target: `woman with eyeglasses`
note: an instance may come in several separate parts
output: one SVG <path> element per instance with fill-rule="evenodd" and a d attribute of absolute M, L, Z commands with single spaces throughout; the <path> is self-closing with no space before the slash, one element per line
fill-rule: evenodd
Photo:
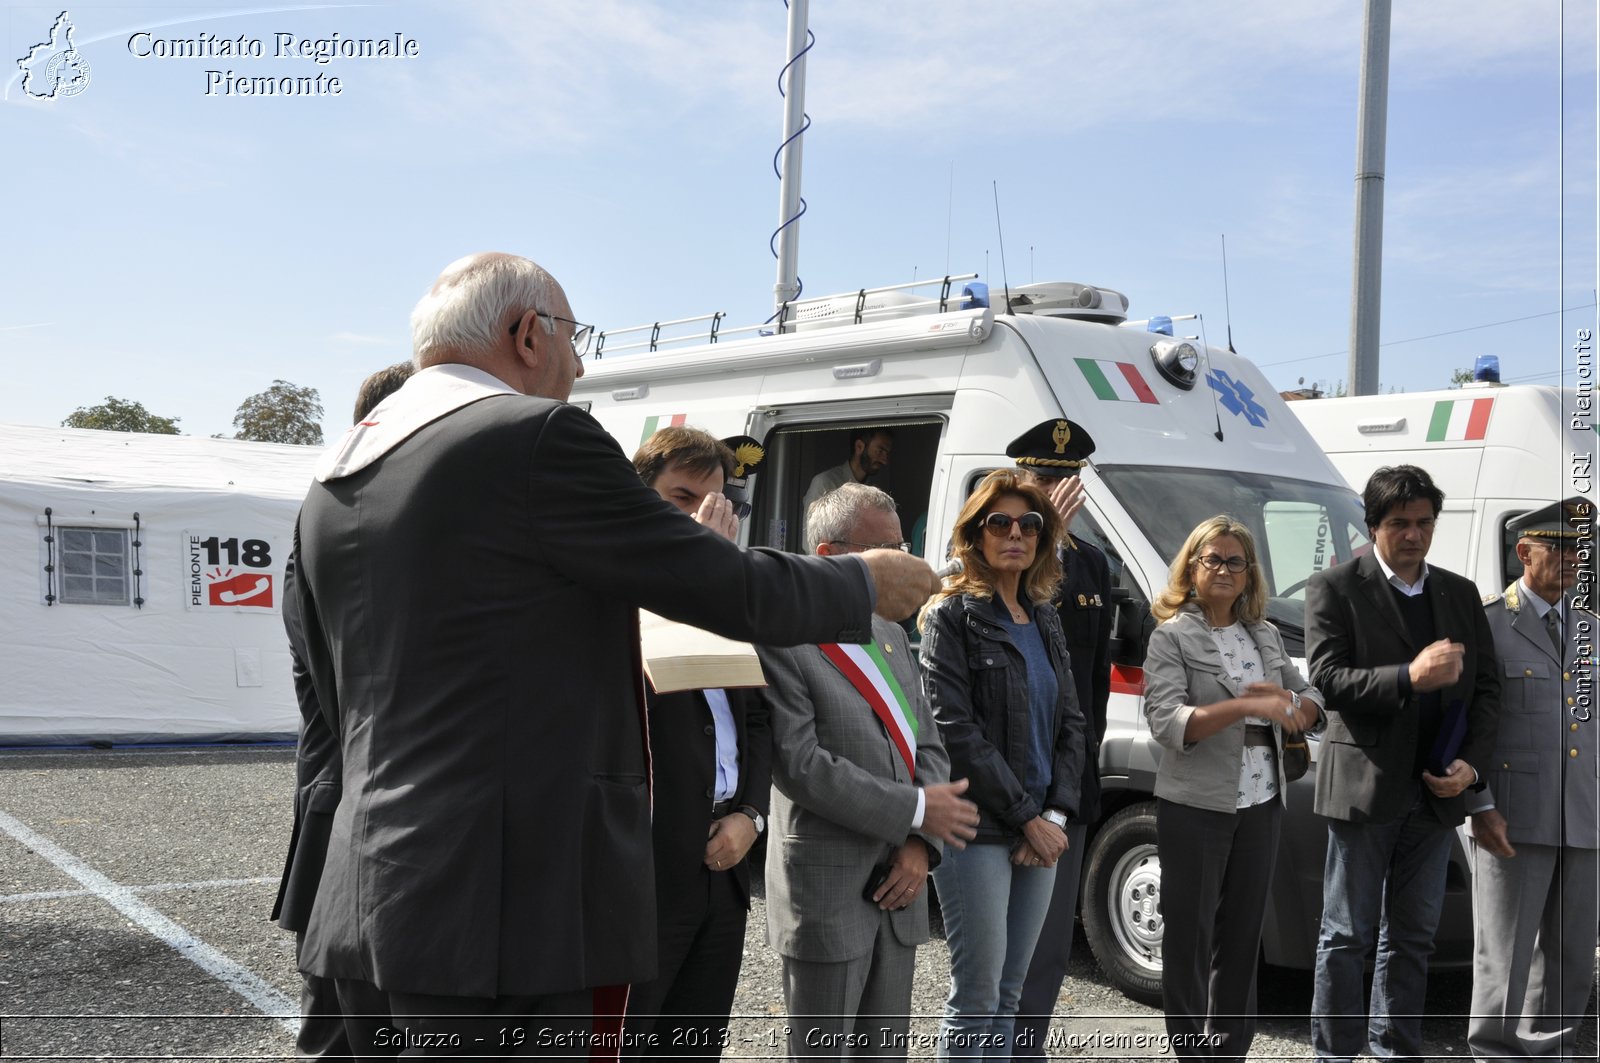
<path fill-rule="evenodd" d="M 1064 634 L 1050 598 L 1063 575 L 1057 549 L 1064 528 L 1047 495 L 1011 470 L 1000 470 L 981 481 L 959 514 L 952 553 L 965 567 L 925 609 L 921 619 L 924 686 L 950 759 L 952 778 L 967 777 L 980 814 L 977 837 L 963 850 L 948 849 L 934 874 L 951 956 L 951 987 L 940 1029 L 938 1059 L 1011 1055 L 1011 1036 L 1022 985 L 1051 898 L 1056 862 L 1068 846 L 1064 828 L 1077 811 L 1085 745 L 1085 721 L 1076 700 Z"/>
<path fill-rule="evenodd" d="M 1173 1052 L 1180 1058 L 1245 1057 L 1255 1032 L 1257 959 L 1269 882 L 1273 872 L 1287 787 L 1282 768 L 1283 736 L 1315 727 L 1321 719 L 1322 698 L 1289 659 L 1277 628 L 1264 617 L 1267 593 L 1250 530 L 1226 515 L 1205 520 L 1191 532 L 1171 566 L 1168 585 L 1151 607 L 1160 624 L 1151 635 L 1145 663 L 1145 711 L 1153 737 L 1164 748 L 1156 779 L 1158 845 L 1163 883 L 1163 1004 Z"/>

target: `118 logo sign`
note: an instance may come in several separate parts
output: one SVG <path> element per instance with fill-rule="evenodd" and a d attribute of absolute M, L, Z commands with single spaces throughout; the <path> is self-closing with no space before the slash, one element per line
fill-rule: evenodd
<path fill-rule="evenodd" d="M 188 564 L 186 603 L 189 610 L 212 608 L 247 608 L 272 610 L 275 606 L 274 586 L 276 579 L 273 544 L 270 539 L 231 537 L 185 533 L 185 552 Z"/>

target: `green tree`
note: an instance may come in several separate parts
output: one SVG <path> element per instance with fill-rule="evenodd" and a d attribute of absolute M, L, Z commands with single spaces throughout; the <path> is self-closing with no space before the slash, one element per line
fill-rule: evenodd
<path fill-rule="evenodd" d="M 298 387 L 284 380 L 275 380 L 266 391 L 250 396 L 241 403 L 233 422 L 237 432 L 235 438 L 242 440 L 319 446 L 324 441 L 320 423 L 324 411 L 317 390 L 309 387 Z"/>
<path fill-rule="evenodd" d="M 1450 388 L 1458 388 L 1465 384 L 1474 382 L 1474 373 L 1472 369 L 1464 368 L 1460 368 L 1452 372 L 1450 383 Z"/>
<path fill-rule="evenodd" d="M 167 418 L 150 413 L 141 403 L 108 396 L 103 404 L 79 408 L 62 421 L 62 427 L 162 434 L 180 434 L 178 423 L 181 418 Z"/>

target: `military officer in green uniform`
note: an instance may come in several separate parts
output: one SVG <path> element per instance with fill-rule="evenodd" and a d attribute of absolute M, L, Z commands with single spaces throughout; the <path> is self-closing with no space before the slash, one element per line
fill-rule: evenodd
<path fill-rule="evenodd" d="M 1524 574 L 1501 593 L 1484 602 L 1502 672 L 1503 690 L 1496 743 L 1485 773 L 1486 789 L 1468 796 L 1473 838 L 1473 882 L 1476 941 L 1469 1046 L 1475 1059 L 1572 1056 L 1592 986 L 1597 938 L 1597 881 L 1600 832 L 1593 648 L 1600 620 L 1575 599 L 1581 546 L 1594 547 L 1594 502 L 1573 496 L 1510 522 Z"/>

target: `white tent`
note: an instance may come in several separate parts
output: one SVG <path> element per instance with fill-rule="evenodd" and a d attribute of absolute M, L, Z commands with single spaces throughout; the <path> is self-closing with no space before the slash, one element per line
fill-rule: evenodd
<path fill-rule="evenodd" d="M 292 544 L 293 524 L 321 449 L 192 437 L 54 428 L 0 426 L 0 674 L 0 744 L 187 741 L 293 737 L 299 725 L 281 613 L 284 564 Z"/>

